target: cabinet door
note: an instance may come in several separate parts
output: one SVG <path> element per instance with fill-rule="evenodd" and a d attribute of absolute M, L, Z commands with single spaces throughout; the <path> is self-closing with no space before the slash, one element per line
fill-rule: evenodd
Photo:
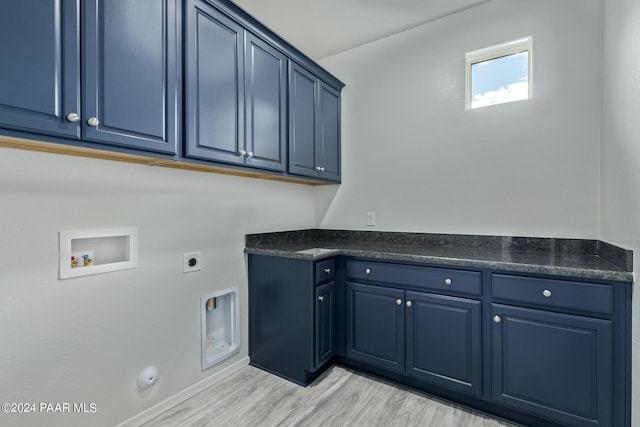
<path fill-rule="evenodd" d="M 60 1 L 42 0 L 0 1 L 0 57 L 5 61 L 0 68 L 0 126 L 24 131 L 76 138 L 80 138 L 80 124 L 67 121 L 66 116 L 71 113 L 80 114 L 80 73 L 79 0 Z"/>
<path fill-rule="evenodd" d="M 341 156 L 340 149 L 340 131 L 341 127 L 340 122 L 340 92 L 320 81 L 319 90 L 319 110 L 318 114 L 319 132 L 319 142 L 316 146 L 316 152 L 317 162 L 321 169 L 319 176 L 324 179 L 336 181 L 340 182 L 340 160 Z"/>
<path fill-rule="evenodd" d="M 244 150 L 243 120 L 244 108 L 244 70 L 243 66 L 244 30 L 239 24 L 212 8 L 207 2 L 200 0 L 191 0 L 187 2 L 186 33 L 186 118 L 187 126 L 185 150 L 185 156 L 199 159 L 220 161 L 233 164 L 244 164 L 245 156 L 240 154 L 240 149 Z"/>
<path fill-rule="evenodd" d="M 313 177 L 319 176 L 316 154 L 316 142 L 318 138 L 318 129 L 316 125 L 317 115 L 316 109 L 319 79 L 315 76 L 294 62 L 290 60 L 289 97 L 289 173 Z"/>
<path fill-rule="evenodd" d="M 493 328 L 493 399 L 497 402 L 565 424 L 577 426 L 612 426 L 611 396 L 612 392 L 612 325 L 610 321 L 494 304 L 492 308 Z"/>
<path fill-rule="evenodd" d="M 404 372 L 404 291 L 395 289 L 347 282 L 347 357 L 356 360 L 391 371 Z"/>
<path fill-rule="evenodd" d="M 178 117 L 180 110 L 178 79 L 180 64 L 178 57 L 178 0 L 89 0 L 84 2 L 83 51 L 83 138 L 90 141 L 175 155 L 178 139 Z M 93 118 L 98 119 L 98 124 L 90 124 Z"/>
<path fill-rule="evenodd" d="M 335 312 L 335 282 L 331 282 L 317 287 L 316 286 L 315 297 L 316 302 L 315 307 L 315 354 L 314 365 L 316 368 L 331 358 L 334 353 L 334 334 Z"/>
<path fill-rule="evenodd" d="M 246 164 L 251 166 L 279 171 L 285 171 L 286 147 L 286 115 L 287 57 L 271 46 L 254 35 L 247 33 L 245 51 L 245 116 L 246 130 L 245 134 L 247 157 Z"/>
<path fill-rule="evenodd" d="M 481 358 L 481 301 L 445 296 L 413 292 L 406 292 L 406 373 L 421 380 L 453 390 L 478 395 L 482 393 L 481 374 L 482 367 Z"/>

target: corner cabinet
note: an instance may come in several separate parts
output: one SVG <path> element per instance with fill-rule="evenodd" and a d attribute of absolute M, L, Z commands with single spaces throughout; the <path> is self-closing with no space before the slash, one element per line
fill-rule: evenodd
<path fill-rule="evenodd" d="M 340 182 L 340 142 L 341 134 L 340 112 L 341 96 L 339 91 L 328 85 L 316 76 L 295 62 L 291 61 L 290 66 L 289 93 L 289 173 Z"/>
<path fill-rule="evenodd" d="M 250 364 L 302 385 L 308 385 L 322 370 L 334 356 L 336 319 L 335 260 L 331 259 L 316 262 L 304 260 L 255 255 L 249 255 L 249 348 Z"/>
<path fill-rule="evenodd" d="M 178 134 L 180 64 L 179 59 L 179 0 L 150 0 L 131 2 L 123 0 L 87 0 L 89 1 L 39 2 L 37 6 L 39 13 L 34 13 L 34 2 L 1 2 L 0 14 L 0 56 L 10 59 L 12 66 L 0 70 L 0 126 L 23 131 L 70 138 L 87 142 L 171 155 L 175 154 Z"/>

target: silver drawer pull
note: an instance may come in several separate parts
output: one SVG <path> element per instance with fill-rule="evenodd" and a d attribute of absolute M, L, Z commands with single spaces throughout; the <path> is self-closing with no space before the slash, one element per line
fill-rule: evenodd
<path fill-rule="evenodd" d="M 324 271 L 325 273 L 329 274 L 331 273 L 331 269 L 329 268 L 325 268 Z"/>
<path fill-rule="evenodd" d="M 412 302 L 410 301 L 406 301 L 406 305 L 407 307 L 411 307 L 412 306 Z"/>
<path fill-rule="evenodd" d="M 542 293 L 544 297 L 549 298 L 550 298 L 552 294 L 550 290 L 546 289 L 542 291 Z"/>
<path fill-rule="evenodd" d="M 500 323 L 501 321 L 501 317 L 499 315 L 495 315 L 493 318 L 493 321 L 496 323 Z"/>
<path fill-rule="evenodd" d="M 320 296 L 318 297 L 320 302 L 323 302 L 324 300 L 324 296 Z"/>
<path fill-rule="evenodd" d="M 366 268 L 365 270 L 365 274 L 369 275 L 369 273 L 370 275 L 372 270 L 370 268 Z"/>
<path fill-rule="evenodd" d="M 396 302 L 396 303 L 398 306 L 402 305 L 402 301 L 401 299 L 397 299 Z"/>
<path fill-rule="evenodd" d="M 445 285 L 450 286 L 452 283 L 452 279 L 450 278 L 446 278 L 444 281 L 444 283 Z"/>

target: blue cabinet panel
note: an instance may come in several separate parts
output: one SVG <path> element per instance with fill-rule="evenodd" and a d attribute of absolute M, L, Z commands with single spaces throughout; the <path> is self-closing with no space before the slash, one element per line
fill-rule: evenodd
<path fill-rule="evenodd" d="M 439 292 L 481 295 L 482 289 L 481 272 L 459 270 L 380 262 L 364 260 L 347 260 L 347 277 L 355 280 L 379 283 L 384 283 L 402 286 L 408 286 L 427 289 Z"/>
<path fill-rule="evenodd" d="M 315 360 L 314 367 L 318 367 L 332 357 L 334 352 L 335 305 L 335 283 L 331 282 L 317 287 L 315 293 L 316 306 L 315 325 L 316 330 L 315 339 Z"/>
<path fill-rule="evenodd" d="M 316 168 L 316 143 L 317 139 L 316 116 L 318 78 L 293 62 L 290 62 L 289 95 L 289 172 L 295 174 L 314 177 L 319 177 Z"/>
<path fill-rule="evenodd" d="M 199 0 L 189 0 L 187 4 L 187 18 L 185 64 L 187 82 L 186 87 L 186 135 L 185 156 L 194 158 L 221 161 L 234 164 L 244 164 L 245 157 L 239 152 L 244 145 L 243 123 L 244 105 L 244 66 L 243 55 L 245 30 L 237 23 L 211 7 L 207 2 Z"/>
<path fill-rule="evenodd" d="M 370 365 L 386 369 L 391 371 L 404 372 L 404 306 L 403 302 L 404 291 L 388 288 L 347 282 L 347 357 L 364 362 Z"/>
<path fill-rule="evenodd" d="M 613 310 L 613 286 L 604 284 L 595 284 L 562 280 L 546 279 L 499 274 L 492 274 L 492 292 L 494 298 L 511 302 L 540 305 L 546 308 L 567 309 L 607 314 L 611 314 Z"/>
<path fill-rule="evenodd" d="M 318 162 L 321 167 L 320 178 L 336 181 L 340 180 L 341 165 L 340 162 L 341 158 L 340 147 L 341 129 L 340 118 L 341 114 L 340 107 L 340 92 L 320 81 L 319 92 L 319 105 L 320 109 L 318 117 L 319 125 L 319 142 L 316 147 Z"/>
<path fill-rule="evenodd" d="M 612 322 L 610 321 L 501 305 L 492 303 L 493 329 L 493 401 L 559 422 L 575 426 L 612 426 L 612 420 Z"/>
<path fill-rule="evenodd" d="M 249 286 L 248 290 L 249 308 L 249 356 L 252 364 L 300 384 L 307 385 L 313 362 L 314 329 L 313 300 L 314 295 L 313 274 L 313 263 L 308 261 L 255 255 L 249 255 Z"/>
<path fill-rule="evenodd" d="M 289 173 L 340 182 L 340 92 L 327 84 L 304 68 L 290 60 L 289 97 Z"/>
<path fill-rule="evenodd" d="M 245 51 L 245 86 L 246 100 L 245 104 L 246 142 L 246 151 L 251 154 L 247 156 L 246 165 L 279 171 L 285 171 L 287 133 L 286 124 L 286 112 L 287 68 L 288 60 L 285 55 L 275 49 L 254 35 L 247 33 Z"/>
<path fill-rule="evenodd" d="M 478 395 L 482 394 L 481 371 L 481 301 L 453 297 L 413 292 L 407 292 L 406 325 L 406 373 L 421 380 L 453 390 Z"/>
<path fill-rule="evenodd" d="M 67 121 L 66 116 L 71 113 L 80 114 L 80 39 L 79 0 L 23 0 L 23 1 L 0 1 L 0 57 L 5 61 L 0 68 L 0 126 L 13 129 L 80 139 L 80 124 Z"/>
<path fill-rule="evenodd" d="M 179 106 L 178 97 L 178 75 L 179 71 L 178 50 L 178 12 L 179 0 L 138 0 L 133 2 L 128 0 L 90 0 L 84 2 L 83 51 L 84 78 L 83 95 L 83 138 L 90 141 L 163 153 L 174 154 L 176 150 Z M 91 123 L 90 118 L 98 119 L 97 125 Z"/>

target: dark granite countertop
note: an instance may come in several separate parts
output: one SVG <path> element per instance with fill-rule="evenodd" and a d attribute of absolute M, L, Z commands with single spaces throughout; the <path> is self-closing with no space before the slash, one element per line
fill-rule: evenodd
<path fill-rule="evenodd" d="M 316 260 L 341 255 L 385 260 L 404 261 L 434 265 L 495 269 L 505 271 L 545 274 L 627 282 L 633 281 L 633 252 L 598 240 L 460 235 L 358 231 L 328 230 L 312 229 L 306 230 L 246 235 L 245 253 L 311 260 Z"/>

